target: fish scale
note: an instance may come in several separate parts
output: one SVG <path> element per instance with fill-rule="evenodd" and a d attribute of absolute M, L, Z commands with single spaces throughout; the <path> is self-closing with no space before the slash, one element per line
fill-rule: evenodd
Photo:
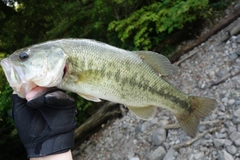
<path fill-rule="evenodd" d="M 125 59 L 127 59 L 117 52 L 109 52 L 106 54 L 99 52 L 99 54 L 88 54 L 94 52 L 95 48 L 90 48 L 87 46 L 86 48 L 82 47 L 75 48 L 74 50 L 78 53 L 82 51 L 87 55 L 83 55 L 83 57 L 91 57 L 88 59 L 87 66 L 82 70 L 87 70 L 91 72 L 91 70 L 98 70 L 102 71 L 102 68 L 98 68 L 99 66 L 98 64 L 104 65 L 104 69 L 107 66 L 108 69 L 104 71 L 105 73 L 104 77 L 106 77 L 105 81 L 110 82 L 106 84 L 116 84 L 111 86 L 112 87 L 107 86 L 105 90 L 106 94 L 98 95 L 93 95 L 105 100 L 115 101 L 109 98 L 111 96 L 106 93 L 112 93 L 109 89 L 113 90 L 117 92 L 121 89 L 120 97 L 124 97 L 125 99 L 118 100 L 117 103 L 124 102 L 125 105 L 137 106 L 156 105 L 162 105 L 164 108 L 166 105 L 171 106 L 172 110 L 175 111 L 175 105 L 169 105 L 170 102 L 165 100 L 166 98 L 170 97 L 175 97 L 176 100 L 180 101 L 181 99 L 186 101 L 187 97 L 182 93 L 173 88 L 172 89 L 172 95 L 163 92 L 163 86 L 168 85 L 168 90 L 172 87 L 157 75 L 153 69 L 146 64 L 144 64 L 142 60 L 138 57 L 134 56 L 137 62 L 137 65 L 132 62 L 128 63 Z M 117 70 L 126 76 L 122 77 L 124 81 L 116 82 L 116 76 Z M 96 79 L 95 83 L 98 84 L 98 79 L 102 79 L 103 77 L 98 77 L 93 72 L 92 79 Z M 102 90 L 103 85 L 99 86 L 99 87 L 94 84 L 94 90 Z M 100 59 L 108 59 L 108 61 L 104 61 L 106 64 L 100 64 L 102 63 Z M 149 83 L 144 83 L 143 79 L 140 79 L 141 75 Z M 126 63 L 116 63 L 116 60 Z M 79 92 L 86 94 L 85 91 L 80 90 Z M 71 48 L 67 44 L 65 48 Z M 77 70 L 78 66 L 75 66 L 75 70 Z M 155 99 L 155 101 L 151 102 L 152 99 Z M 81 44 L 78 46 L 86 46 Z M 130 52 L 126 54 L 134 54 Z M 122 66 L 121 70 L 122 71 L 118 70 Z M 82 61 L 86 62 L 84 58 Z M 66 51 L 67 54 L 70 51 Z M 122 86 L 118 85 L 122 83 Z M 67 87 L 62 89 L 68 89 Z M 137 91 L 133 91 L 134 88 Z M 165 88 L 165 92 L 169 92 L 166 90 Z M 173 93 L 177 93 L 175 96 Z M 81 61 L 79 58 L 77 60 Z M 158 96 L 161 95 L 161 98 Z M 101 56 L 105 56 L 104 58 Z M 115 80 L 115 82 L 111 81 Z M 129 95 L 131 92 L 131 96 Z M 110 58 L 106 57 L 109 56 Z M 144 91 L 143 86 L 145 89 Z M 149 95 L 147 94 L 152 93 Z M 138 91 L 141 90 L 141 92 Z"/>

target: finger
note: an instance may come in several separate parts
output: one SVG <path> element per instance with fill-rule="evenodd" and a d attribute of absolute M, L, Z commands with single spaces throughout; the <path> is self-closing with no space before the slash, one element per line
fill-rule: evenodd
<path fill-rule="evenodd" d="M 17 103 L 18 104 L 19 103 L 26 104 L 26 99 L 20 97 L 16 94 L 12 94 L 11 97 L 13 104 L 13 105 Z"/>
<path fill-rule="evenodd" d="M 46 105 L 45 102 L 45 98 L 46 94 L 47 94 L 54 91 L 59 90 L 56 88 L 43 88 L 37 87 L 39 88 L 34 89 L 28 93 L 28 97 L 29 99 L 27 105 L 32 108 L 37 108 L 42 107 Z"/>
<path fill-rule="evenodd" d="M 56 90 L 56 88 L 49 88 L 39 87 L 40 86 L 36 87 L 33 89 L 28 93 L 27 92 L 26 99 L 29 101 L 35 99 L 45 94 L 54 90 Z"/>
<path fill-rule="evenodd" d="M 63 106 L 70 105 L 76 102 L 75 101 L 73 98 L 72 98 L 67 94 L 61 91 L 57 91 L 53 92 L 46 94 L 45 99 L 46 104 L 54 106 Z"/>

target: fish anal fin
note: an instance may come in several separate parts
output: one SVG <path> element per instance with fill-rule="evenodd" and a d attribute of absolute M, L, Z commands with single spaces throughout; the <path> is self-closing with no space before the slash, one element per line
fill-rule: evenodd
<path fill-rule="evenodd" d="M 216 101 L 213 99 L 200 97 L 192 96 L 190 98 L 191 110 L 192 111 L 187 114 L 176 114 L 176 117 L 180 125 L 187 134 L 189 136 L 193 138 L 194 137 L 195 137 L 197 132 L 200 119 L 206 116 L 214 109 L 216 105 Z"/>
<path fill-rule="evenodd" d="M 136 54 L 144 61 L 148 63 L 154 70 L 162 76 L 167 76 L 173 74 L 173 73 L 175 69 L 172 65 L 170 61 L 164 56 L 155 52 L 147 51 L 132 51 Z"/>
<path fill-rule="evenodd" d="M 81 93 L 78 93 L 78 95 L 87 100 L 95 102 L 101 102 L 101 99 L 98 98 L 93 96 Z"/>
<path fill-rule="evenodd" d="M 156 108 L 155 106 L 151 106 L 139 107 L 127 106 L 130 111 L 139 118 L 141 119 L 148 120 L 152 119 L 155 115 L 156 113 Z"/>

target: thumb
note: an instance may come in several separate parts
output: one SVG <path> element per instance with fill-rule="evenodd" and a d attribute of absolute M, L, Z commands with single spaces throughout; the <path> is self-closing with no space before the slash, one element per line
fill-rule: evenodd
<path fill-rule="evenodd" d="M 67 94 L 62 91 L 59 90 L 57 91 L 46 94 L 45 99 L 46 104 L 52 107 L 66 106 L 71 105 L 75 103 L 75 100 L 72 98 Z"/>

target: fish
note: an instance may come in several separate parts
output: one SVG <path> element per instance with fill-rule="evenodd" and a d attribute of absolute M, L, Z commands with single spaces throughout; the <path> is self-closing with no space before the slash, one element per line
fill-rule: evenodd
<path fill-rule="evenodd" d="M 130 51 L 115 47 L 105 43 L 89 39 L 62 39 L 52 40 L 37 44 L 17 50 L 8 57 L 3 59 L 1 62 L 5 75 L 10 85 L 13 89 L 20 97 L 25 98 L 27 93 L 37 86 L 44 87 L 56 87 L 63 90 L 73 92 L 88 100 L 95 102 L 99 102 L 105 100 L 125 105 L 134 115 L 144 120 L 151 120 L 156 114 L 156 107 L 164 108 L 174 114 L 178 122 L 188 136 L 192 137 L 196 136 L 200 119 L 205 117 L 215 109 L 217 101 L 213 98 L 193 96 L 184 93 L 165 80 L 165 77 L 174 74 L 174 67 L 166 57 L 160 54 L 150 51 Z"/>

